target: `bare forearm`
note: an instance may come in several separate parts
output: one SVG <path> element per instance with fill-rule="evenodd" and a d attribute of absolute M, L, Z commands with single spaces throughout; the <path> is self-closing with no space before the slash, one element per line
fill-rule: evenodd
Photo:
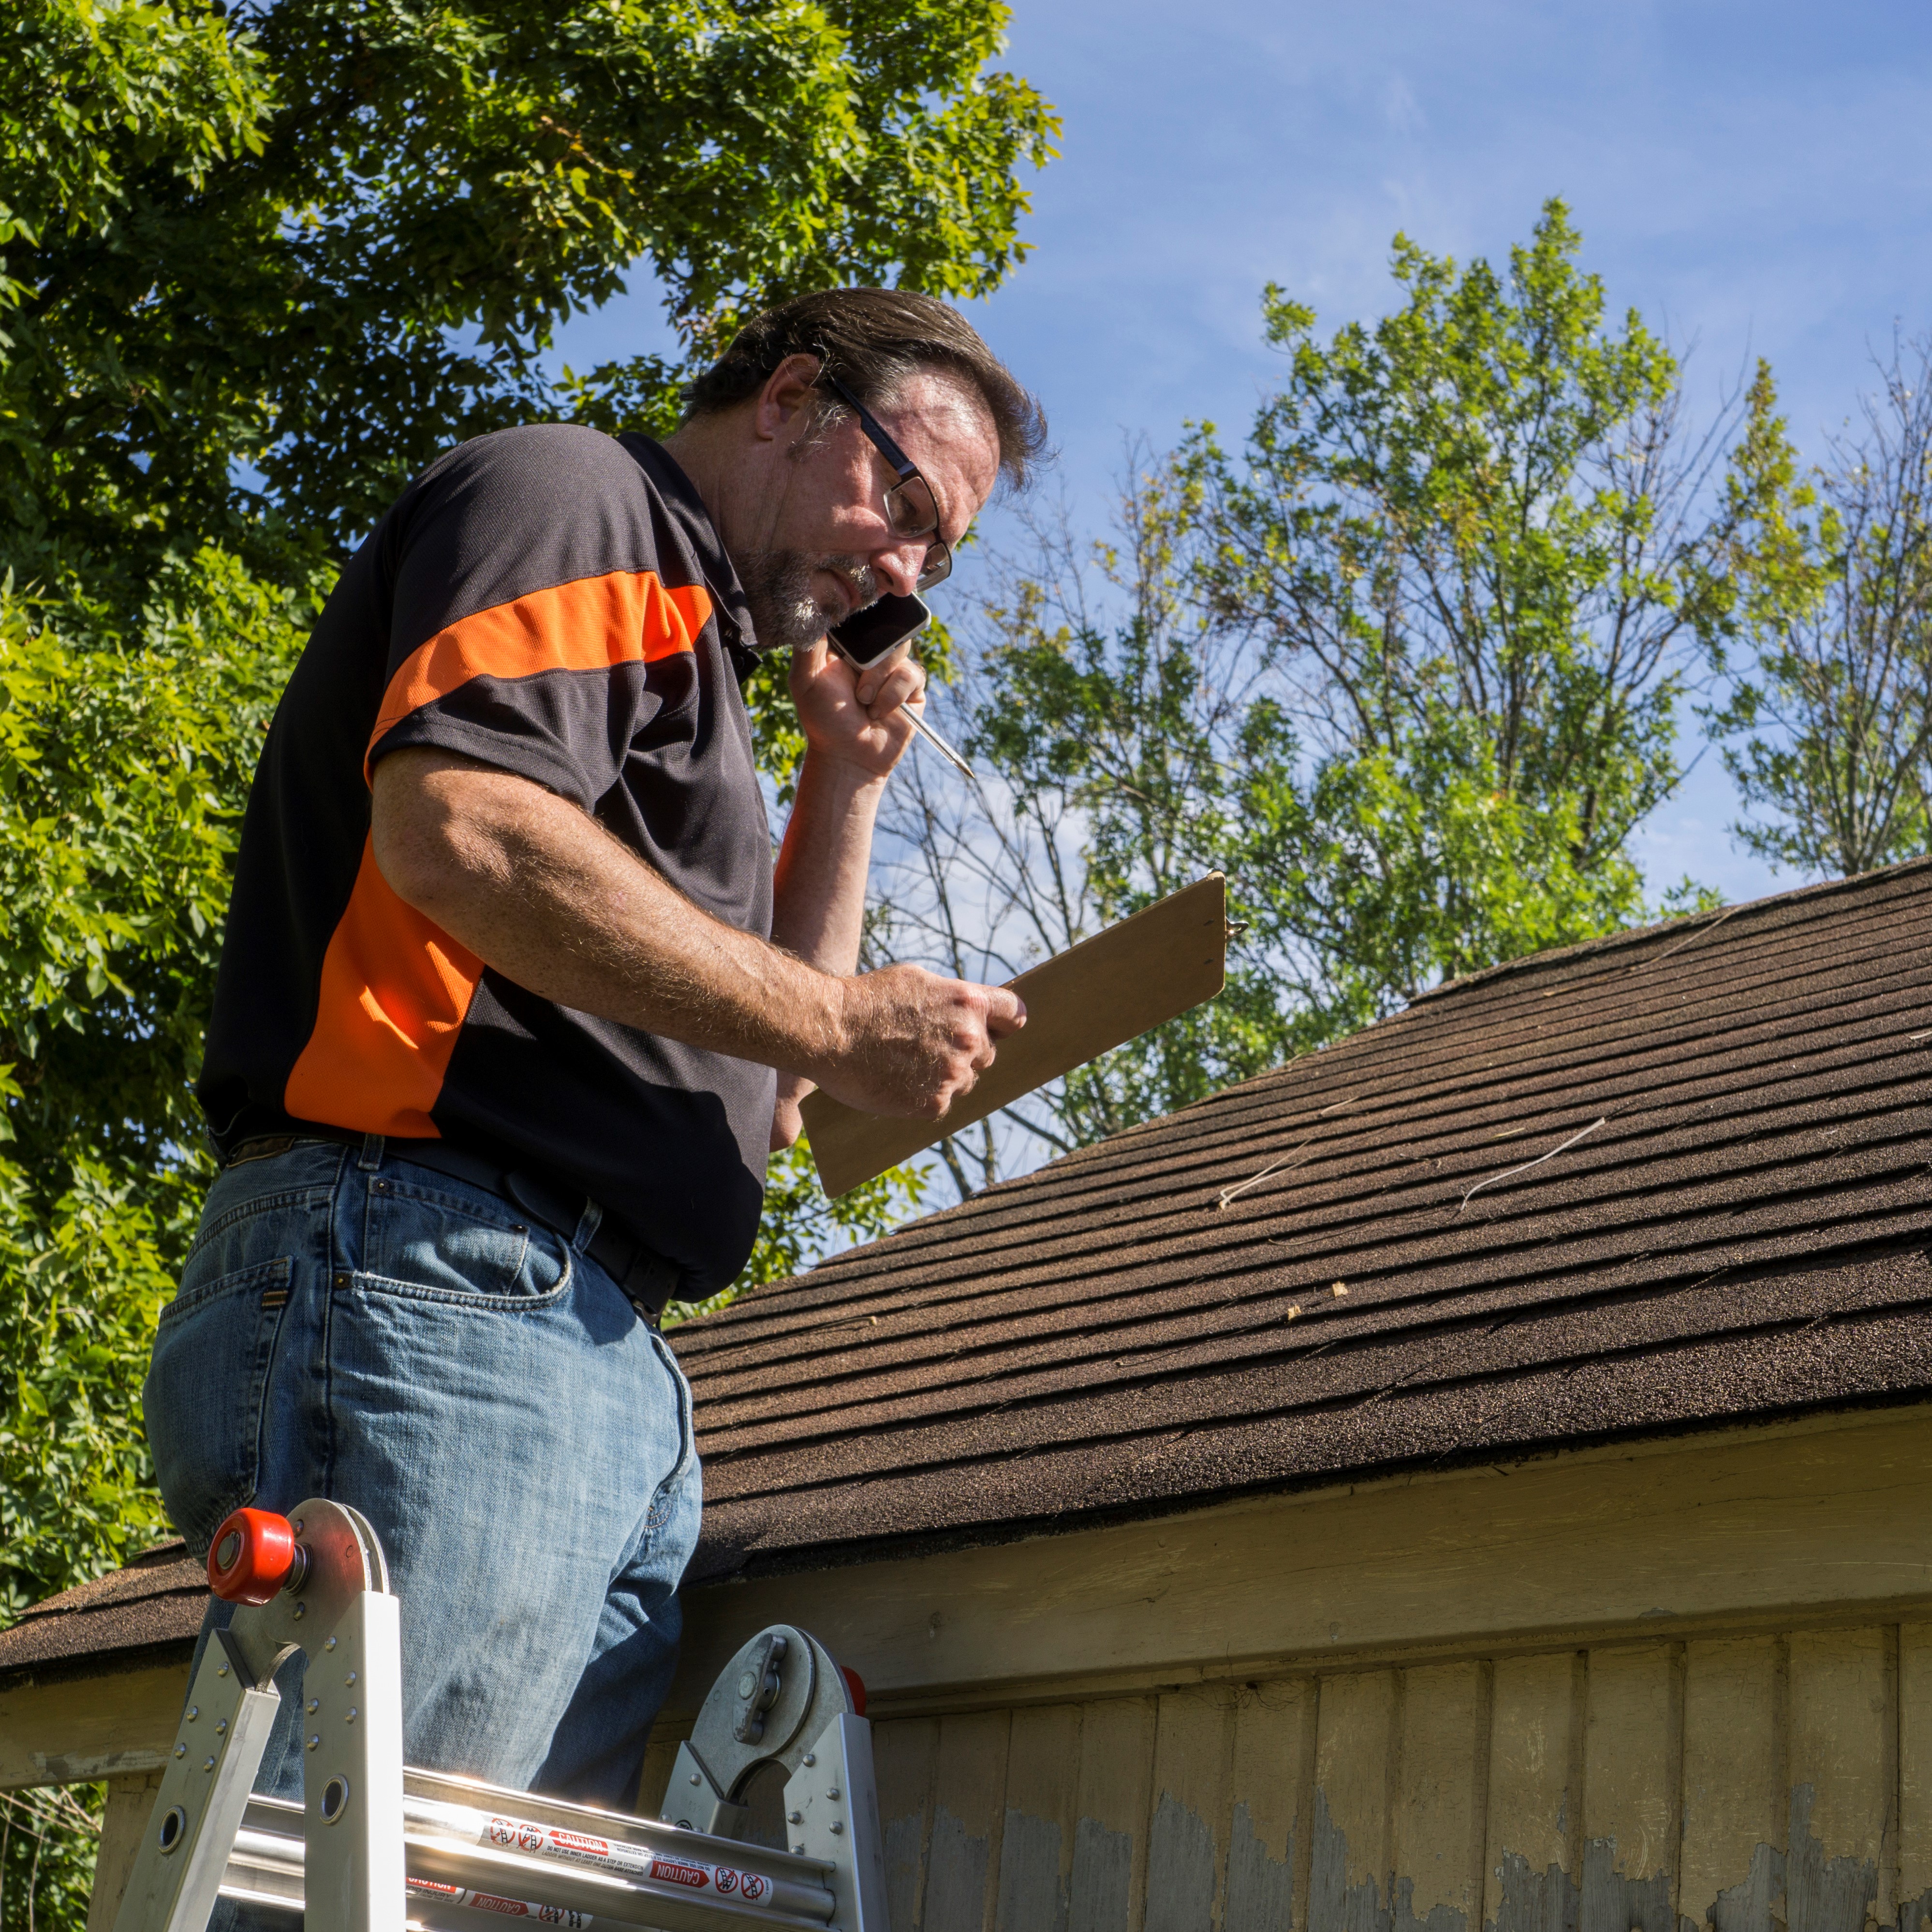
<path fill-rule="evenodd" d="M 542 998 L 683 1042 L 790 1070 L 808 1072 L 838 1051 L 842 988 L 838 980 L 701 912 L 647 865 L 571 804 L 511 776 L 430 752 L 400 752 L 376 768 L 376 861 L 400 895 L 494 968 Z"/>
<path fill-rule="evenodd" d="M 775 872 L 773 942 L 827 973 L 850 975 L 857 967 L 874 827 L 885 781 L 847 764 L 807 754 Z"/>
<path fill-rule="evenodd" d="M 704 914 L 584 813 L 538 786 L 490 766 L 437 752 L 412 748 L 384 759 L 375 772 L 371 834 L 376 863 L 394 892 L 488 964 L 541 998 L 680 1041 L 764 1065 L 818 1084 L 862 1111 L 937 1119 L 993 1058 L 994 1042 L 1024 1022 L 1024 1010 L 1011 992 L 944 980 L 908 964 L 854 977 L 832 974 Z M 839 944 L 834 918 L 820 934 L 827 947 Z"/>

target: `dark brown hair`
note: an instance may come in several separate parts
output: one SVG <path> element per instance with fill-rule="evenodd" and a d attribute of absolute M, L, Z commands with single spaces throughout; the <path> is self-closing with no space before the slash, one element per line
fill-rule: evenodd
<path fill-rule="evenodd" d="M 762 313 L 741 330 L 720 359 L 686 386 L 686 418 L 724 412 L 758 394 L 779 364 L 795 353 L 824 354 L 830 369 L 869 408 L 888 405 L 900 381 L 918 368 L 950 370 L 967 381 L 985 402 L 997 428 L 1000 467 L 1015 488 L 1025 487 L 1030 467 L 1046 455 L 1047 428 L 1041 406 L 996 357 L 975 329 L 956 310 L 929 297 L 904 290 L 839 287 L 802 296 Z M 828 415 L 844 413 L 834 399 L 827 398 Z"/>

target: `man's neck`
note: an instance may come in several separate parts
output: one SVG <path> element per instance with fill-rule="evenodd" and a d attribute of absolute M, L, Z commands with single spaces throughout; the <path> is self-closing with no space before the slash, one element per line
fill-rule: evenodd
<path fill-rule="evenodd" d="M 728 506 L 728 449 L 732 439 L 724 417 L 699 417 L 690 419 L 662 440 L 662 446 L 690 481 L 722 541 L 724 541 Z"/>

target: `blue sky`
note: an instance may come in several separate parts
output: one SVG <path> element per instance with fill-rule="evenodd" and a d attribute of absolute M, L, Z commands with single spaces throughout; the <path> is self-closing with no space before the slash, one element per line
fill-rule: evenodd
<path fill-rule="evenodd" d="M 1070 495 L 1098 522 L 1127 430 L 1166 443 L 1193 417 L 1240 426 L 1272 377 L 1257 325 L 1259 289 L 1272 279 L 1315 307 L 1324 328 L 1388 305 L 1388 244 L 1398 227 L 1433 252 L 1502 259 L 1550 194 L 1564 196 L 1616 307 L 1634 305 L 1690 357 L 1688 382 L 1707 404 L 1758 354 L 1772 359 L 1801 446 L 1850 412 L 1894 326 L 1932 326 L 1932 8 L 1918 0 L 1826 7 L 1754 4 L 1360 0 L 1341 7 L 1223 0 L 1212 8 L 1153 0 L 1019 0 L 1006 64 L 1040 86 L 1065 117 L 1061 158 L 1038 176 L 1026 235 L 1037 251 L 975 319 L 1048 405 Z M 1738 899 L 1792 884 L 1732 848 L 1723 830 L 1738 806 L 1714 756 L 1641 830 L 1639 856 L 1660 886 L 1688 871 Z M 643 294 L 574 325 L 562 346 L 578 365 L 662 338 Z"/>

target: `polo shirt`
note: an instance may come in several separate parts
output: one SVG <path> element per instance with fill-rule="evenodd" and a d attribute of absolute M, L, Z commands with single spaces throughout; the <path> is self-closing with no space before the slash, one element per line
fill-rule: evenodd
<path fill-rule="evenodd" d="M 316 1126 L 449 1143 L 584 1192 L 681 1272 L 680 1294 L 710 1292 L 739 1272 L 756 1234 L 775 1091 L 772 1070 L 558 1005 L 515 983 L 398 897 L 374 863 L 369 776 L 381 758 L 406 746 L 456 752 L 540 784 L 588 813 L 699 907 L 737 928 L 770 938 L 773 852 L 740 681 L 756 659 L 742 587 L 695 490 L 669 454 L 650 440 L 554 424 L 504 430 L 458 446 L 415 479 L 350 561 L 321 615 L 271 724 L 248 805 L 198 1097 L 224 1156 L 248 1138 Z"/>

